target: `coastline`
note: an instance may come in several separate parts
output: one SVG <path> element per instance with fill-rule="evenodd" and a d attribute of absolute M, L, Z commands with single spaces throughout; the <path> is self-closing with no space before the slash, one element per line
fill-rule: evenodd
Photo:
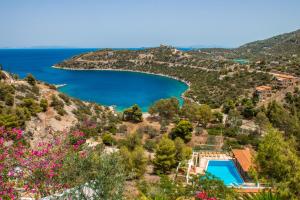
<path fill-rule="evenodd" d="M 159 73 L 155 73 L 151 72 L 137 70 L 123 69 L 108 68 L 104 69 L 92 69 L 76 68 L 72 68 L 58 67 L 54 65 L 53 64 L 52 68 L 64 70 L 82 71 L 112 71 L 129 72 L 143 73 L 145 74 L 156 75 L 165 77 L 177 80 L 178 81 L 185 83 L 188 87 L 188 88 L 185 92 L 181 94 L 181 98 L 182 98 L 185 100 L 189 100 L 193 102 L 195 102 L 194 100 L 190 98 L 185 96 L 185 95 L 189 90 L 190 92 L 191 83 L 187 81 L 174 76 L 167 75 Z"/>
<path fill-rule="evenodd" d="M 144 74 L 156 75 L 163 76 L 165 77 L 174 79 L 184 83 L 190 87 L 191 85 L 191 83 L 187 81 L 174 76 L 167 75 L 159 73 L 155 73 L 151 72 L 137 70 L 123 69 L 108 68 L 104 69 L 92 69 L 76 68 L 72 68 L 58 67 L 54 65 L 53 64 L 52 68 L 65 70 L 82 71 L 116 71 L 131 72 L 146 73 Z"/>

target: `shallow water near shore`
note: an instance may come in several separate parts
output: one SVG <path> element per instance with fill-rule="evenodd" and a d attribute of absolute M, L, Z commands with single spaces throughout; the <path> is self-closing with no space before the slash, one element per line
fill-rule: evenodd
<path fill-rule="evenodd" d="M 181 94 L 189 88 L 186 84 L 180 81 L 171 78 L 143 73 L 119 71 L 80 71 L 55 69 L 50 67 L 63 60 L 82 53 L 96 50 L 94 49 L 0 49 L 0 62 L 3 66 L 4 70 L 17 74 L 22 78 L 29 73 L 33 74 L 38 79 L 53 84 L 67 84 L 66 86 L 59 88 L 59 90 L 73 97 L 83 100 L 95 102 L 108 106 L 115 105 L 118 112 L 136 103 L 146 112 L 149 106 L 159 99 L 164 98 L 175 97 L 179 99 L 182 104 Z"/>

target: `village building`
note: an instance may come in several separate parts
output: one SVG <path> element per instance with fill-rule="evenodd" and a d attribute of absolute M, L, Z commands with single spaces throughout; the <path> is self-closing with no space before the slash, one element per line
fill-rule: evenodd
<path fill-rule="evenodd" d="M 298 80 L 297 77 L 291 76 L 293 75 L 281 74 L 275 73 L 273 74 L 276 79 L 276 86 L 280 88 L 286 88 L 291 86 L 295 86 L 296 85 Z"/>
<path fill-rule="evenodd" d="M 259 100 L 263 100 L 268 98 L 272 96 L 272 87 L 268 86 L 267 86 L 261 85 L 263 86 L 259 86 L 255 88 L 255 92 L 259 99 Z"/>

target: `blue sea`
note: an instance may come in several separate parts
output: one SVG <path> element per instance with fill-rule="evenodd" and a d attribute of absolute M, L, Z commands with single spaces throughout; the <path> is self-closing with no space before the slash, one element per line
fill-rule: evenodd
<path fill-rule="evenodd" d="M 134 104 L 138 104 L 145 113 L 155 101 L 163 98 L 176 97 L 182 102 L 181 94 L 189 87 L 185 83 L 169 78 L 160 76 L 141 73 L 129 72 L 103 71 L 76 71 L 55 69 L 51 67 L 55 64 L 78 54 L 97 50 L 95 49 L 0 49 L 0 63 L 6 71 L 16 74 L 23 78 L 29 73 L 33 74 L 38 79 L 53 84 L 68 84 L 59 90 L 71 96 L 76 98 L 109 106 L 113 105 L 120 111 Z"/>

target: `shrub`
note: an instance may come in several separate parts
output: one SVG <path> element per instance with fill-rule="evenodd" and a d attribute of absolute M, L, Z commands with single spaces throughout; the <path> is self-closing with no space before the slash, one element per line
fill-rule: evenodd
<path fill-rule="evenodd" d="M 114 144 L 114 139 L 110 133 L 105 133 L 100 137 L 102 138 L 102 142 L 106 145 L 110 146 Z"/>
<path fill-rule="evenodd" d="M 157 142 L 155 140 L 151 139 L 147 140 L 146 140 L 144 145 L 143 145 L 145 149 L 149 151 L 150 152 L 154 152 L 156 148 L 157 144 Z"/>
<path fill-rule="evenodd" d="M 48 101 L 45 99 L 41 99 L 40 102 L 40 107 L 41 107 L 43 112 L 46 112 L 48 107 Z"/>
<path fill-rule="evenodd" d="M 5 104 L 9 106 L 13 106 L 14 104 L 14 97 L 11 95 L 9 94 L 5 96 Z"/>
<path fill-rule="evenodd" d="M 36 85 L 36 80 L 32 74 L 28 74 L 26 78 L 25 79 L 28 83 L 29 84 L 33 86 Z"/>
<path fill-rule="evenodd" d="M 134 105 L 130 108 L 126 109 L 123 113 L 123 120 L 126 121 L 138 122 L 142 122 L 143 120 L 142 112 L 139 106 L 135 104 L 136 105 Z"/>
<path fill-rule="evenodd" d="M 58 93 L 60 94 L 58 96 L 67 104 L 65 105 L 70 105 L 71 103 L 70 97 L 69 97 L 66 95 L 62 93 Z"/>

